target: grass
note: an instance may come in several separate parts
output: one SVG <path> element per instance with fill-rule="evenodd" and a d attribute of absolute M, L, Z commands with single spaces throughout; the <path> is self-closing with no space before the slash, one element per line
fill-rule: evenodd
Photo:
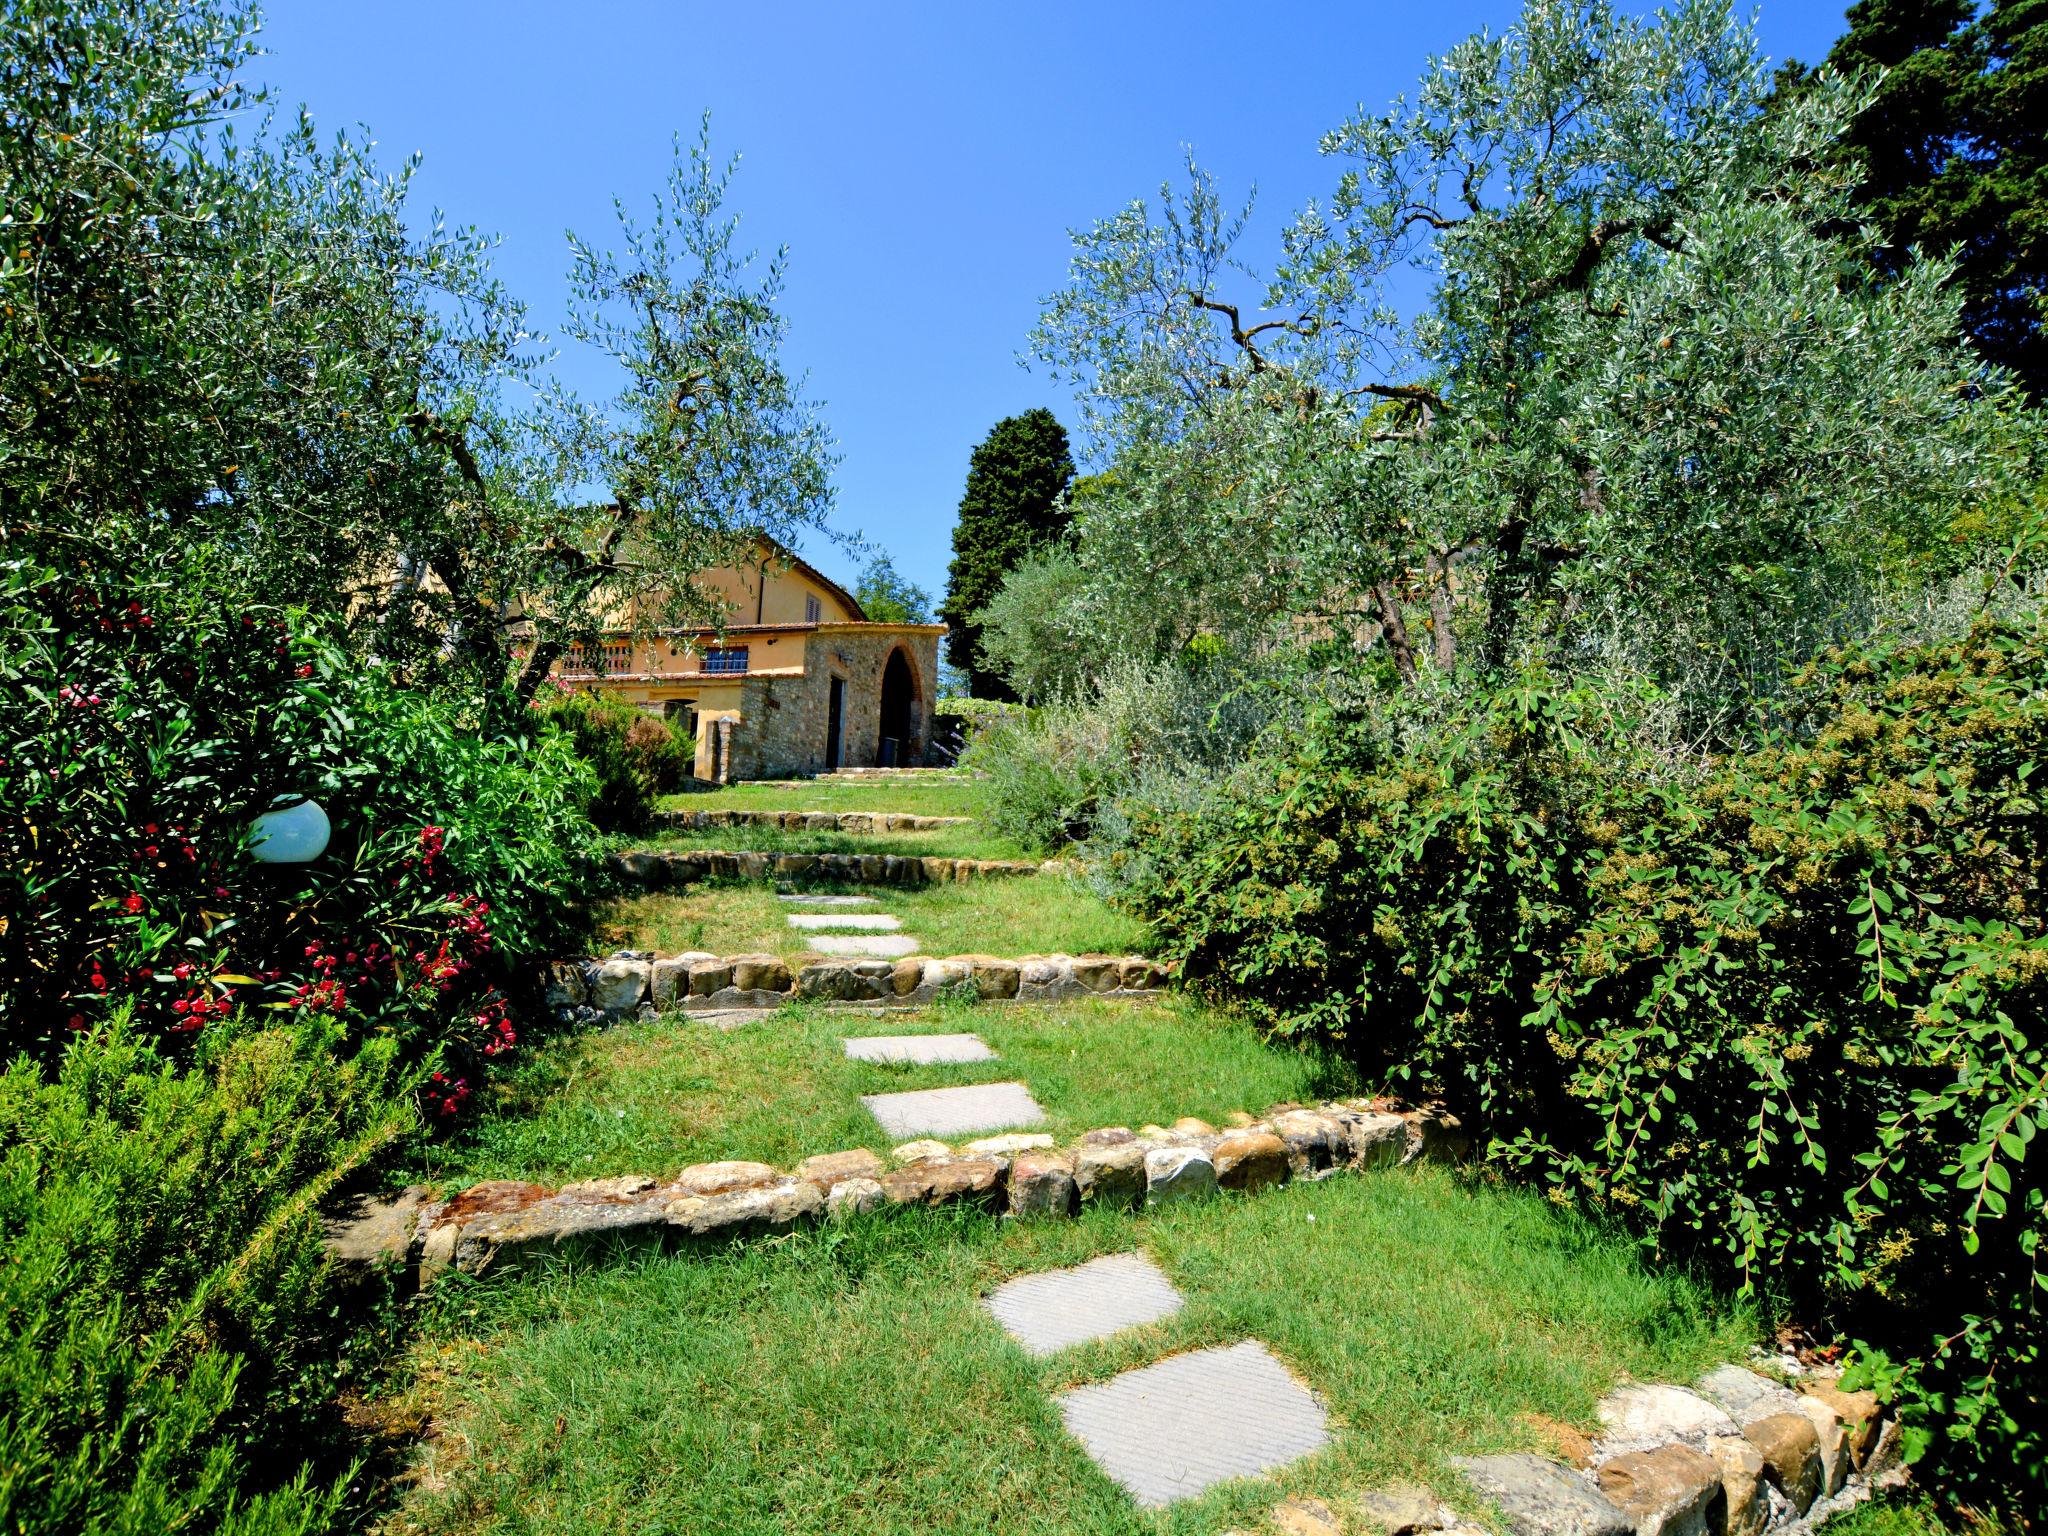
<path fill-rule="evenodd" d="M 916 781 L 814 781 L 791 787 L 763 783 L 730 785 L 715 791 L 674 795 L 662 799 L 662 809 L 701 810 L 729 809 L 742 810 L 876 811 L 949 816 L 979 816 L 984 812 L 987 788 L 983 781 L 961 774 Z"/>
<path fill-rule="evenodd" d="M 931 956 L 976 953 L 1010 956 L 1059 953 L 1147 953 L 1153 946 L 1147 926 L 1110 908 L 1084 887 L 1058 874 L 990 878 L 912 887 L 861 887 L 819 884 L 804 889 L 871 896 L 874 912 L 900 917 L 904 934 L 918 940 L 921 952 Z M 603 946 L 654 950 L 663 956 L 698 950 L 723 955 L 760 952 L 793 955 L 807 952 L 812 936 L 787 925 L 794 908 L 778 900 L 774 888 L 764 882 L 716 881 L 672 893 L 647 893 L 610 902 L 596 912 L 596 935 Z"/>
<path fill-rule="evenodd" d="M 1925 1493 L 1902 1493 L 1858 1505 L 1827 1523 L 1827 1536 L 1950 1536 L 1950 1532 L 1968 1532 L 1973 1526 L 1946 1520 Z M 1996 1526 L 1975 1526 L 1981 1536 L 1995 1536 Z"/>
<path fill-rule="evenodd" d="M 665 830 L 650 838 L 633 838 L 631 846 L 681 850 L 692 849 L 750 850 L 802 853 L 894 854 L 903 856 L 984 859 L 1042 859 L 1044 855 L 974 824 L 926 831 L 858 834 L 804 830 L 792 831 L 778 827 L 754 825 L 685 830 Z"/>
<path fill-rule="evenodd" d="M 1254 1526 L 1283 1494 L 1331 1500 L 1397 1479 L 1422 1482 L 1471 1511 L 1445 1456 L 1546 1446 L 1538 1417 L 1591 1427 L 1596 1399 L 1623 1377 L 1681 1381 L 1744 1350 L 1756 1326 L 1680 1276 L 1647 1274 L 1628 1242 L 1603 1237 L 1531 1194 L 1477 1187 L 1438 1169 L 1417 1167 L 1122 1217 L 1017 1225 L 967 1213 L 895 1213 L 698 1256 L 646 1255 L 544 1272 L 518 1284 L 436 1285 L 403 1413 L 431 1415 L 439 1430 L 386 1529 L 393 1533 L 775 1533 L 1186 1536 Z M 1268 1480 L 1233 1482 L 1158 1516 L 1138 1512 L 1063 1433 L 1053 1394 L 1189 1348 L 1260 1338 L 1324 1397 L 1336 1443 Z M 1170 1320 L 1036 1362 L 1015 1349 L 978 1303 L 1001 1280 L 1136 1245 L 1152 1254 L 1188 1298 Z"/>
<path fill-rule="evenodd" d="M 1233 1108 L 1259 1112 L 1273 1103 L 1324 1097 L 1352 1090 L 1344 1070 L 1327 1059 L 1261 1041 L 1248 1025 L 1174 999 L 1155 1004 L 1081 1002 L 1069 1005 L 955 1006 L 882 1017 L 792 1005 L 759 1022 L 725 1031 L 678 1014 L 563 1039 L 536 1052 L 503 1090 L 503 1098 L 457 1139 L 422 1149 L 423 1162 L 397 1176 L 455 1187 L 486 1178 L 523 1178 L 552 1183 L 624 1173 L 666 1175 L 694 1162 L 741 1158 L 789 1166 L 806 1155 L 863 1146 L 885 1151 L 892 1143 L 858 1101 L 862 1093 L 1017 1079 L 1027 1081 L 1061 1139 L 1101 1125 L 1165 1123 L 1189 1113 L 1216 1122 Z M 847 1034 L 980 1033 L 999 1060 L 912 1068 L 850 1061 L 839 1044 Z"/>

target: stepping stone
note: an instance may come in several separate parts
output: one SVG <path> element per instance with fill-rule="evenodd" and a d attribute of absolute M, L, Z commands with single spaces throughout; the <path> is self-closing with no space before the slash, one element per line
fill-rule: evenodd
<path fill-rule="evenodd" d="M 995 1054 L 979 1036 L 971 1033 L 908 1036 L 854 1037 L 843 1040 L 846 1057 L 856 1060 L 886 1063 L 929 1064 L 971 1062 L 997 1059 Z"/>
<path fill-rule="evenodd" d="M 879 935 L 821 935 L 810 941 L 812 949 L 819 953 L 891 958 L 899 958 L 917 953 L 920 945 L 916 939 L 905 936 L 883 934 Z"/>
<path fill-rule="evenodd" d="M 1002 1326 L 1033 1355 L 1048 1355 L 1081 1342 L 1104 1337 L 1172 1315 L 1183 1306 L 1183 1298 L 1160 1269 L 1145 1255 L 1133 1253 L 1105 1256 L 1072 1268 L 1022 1276 L 997 1288 L 984 1303 Z"/>
<path fill-rule="evenodd" d="M 833 914 L 791 913 L 786 918 L 789 927 L 806 930 L 860 929 L 893 931 L 901 928 L 900 918 L 883 913 L 859 914 Z"/>
<path fill-rule="evenodd" d="M 874 905 L 879 898 L 851 895 L 815 895 L 779 893 L 777 899 L 786 904 L 827 908 L 842 908 Z"/>
<path fill-rule="evenodd" d="M 1141 1507 L 1157 1508 L 1197 1495 L 1215 1484 L 1284 1466 L 1323 1447 L 1329 1440 L 1324 1409 L 1258 1341 L 1187 1353 L 1057 1396 L 1065 1426 L 1104 1472 L 1127 1490 Z"/>
<path fill-rule="evenodd" d="M 1047 1117 L 1021 1081 L 863 1096 L 862 1101 L 888 1135 L 899 1141 L 928 1137 L 945 1139 L 976 1131 L 989 1131 L 1044 1124 Z"/>

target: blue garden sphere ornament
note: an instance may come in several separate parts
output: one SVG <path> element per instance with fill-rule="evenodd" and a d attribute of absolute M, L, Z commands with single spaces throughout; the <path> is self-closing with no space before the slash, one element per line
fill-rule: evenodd
<path fill-rule="evenodd" d="M 256 818 L 251 827 L 251 853 L 255 861 L 272 864 L 299 864 L 314 861 L 327 849 L 331 833 L 329 818 L 320 804 L 309 797 L 280 796 L 272 802 L 272 808 Z"/>

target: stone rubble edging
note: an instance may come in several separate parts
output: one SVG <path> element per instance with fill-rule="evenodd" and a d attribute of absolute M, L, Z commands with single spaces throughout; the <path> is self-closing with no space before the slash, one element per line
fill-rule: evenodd
<path fill-rule="evenodd" d="M 1058 872 L 1072 868 L 1068 861 L 986 860 L 881 854 L 809 853 L 709 850 L 675 851 L 641 849 L 612 854 L 607 861 L 615 876 L 649 890 L 686 886 L 714 878 L 761 880 L 775 878 L 908 886 Z"/>
<path fill-rule="evenodd" d="M 1817 1372 L 1801 1376 L 1798 1391 L 1740 1366 L 1726 1363 L 1706 1373 L 1693 1389 L 1666 1384 L 1624 1384 L 1597 1406 L 1604 1432 L 1577 1465 L 1524 1453 L 1452 1459 L 1474 1489 L 1495 1503 L 1511 1528 L 1525 1536 L 1687 1536 L 1796 1536 L 1905 1478 L 1900 1424 L 1882 1414 L 1874 1393 L 1841 1391 L 1838 1375 Z"/>
<path fill-rule="evenodd" d="M 1798 1536 L 1906 1479 L 1899 1422 L 1883 1414 L 1873 1392 L 1843 1392 L 1836 1373 L 1800 1372 L 1796 1390 L 1741 1366 L 1726 1363 L 1706 1373 L 1694 1389 L 1667 1384 L 1623 1384 L 1604 1397 L 1596 1409 L 1604 1431 L 1570 1462 L 1526 1453 L 1454 1457 L 1450 1463 L 1518 1536 Z M 1408 1536 L 1485 1536 L 1427 1489 L 1400 1483 L 1336 1501 L 1375 1528 Z M 1275 1505 L 1268 1518 L 1289 1536 L 1342 1536 L 1345 1518 L 1323 1499 L 1297 1495 Z"/>
<path fill-rule="evenodd" d="M 631 1174 L 549 1186 L 510 1180 L 482 1182 L 445 1201 L 418 1186 L 328 1223 L 327 1250 L 338 1263 L 404 1265 L 421 1287 L 450 1269 L 472 1276 L 613 1239 L 727 1241 L 897 1207 L 970 1203 L 1020 1219 L 1069 1217 L 1084 1207 L 1136 1209 L 1413 1162 L 1461 1162 L 1472 1144 L 1460 1122 L 1437 1104 L 1405 1110 L 1389 1099 L 1348 1099 L 1317 1107 L 1277 1106 L 1262 1121 L 1237 1113 L 1222 1131 L 1198 1119 L 1088 1131 L 1060 1151 L 1045 1133 L 999 1133 L 954 1147 L 931 1138 L 898 1145 L 887 1160 L 867 1148 L 808 1156 L 787 1174 L 757 1161 L 693 1164 L 666 1182 Z M 1705 1374 L 1696 1390 L 1664 1384 L 1623 1384 L 1599 1403 L 1603 1433 L 1571 1462 L 1525 1453 L 1454 1458 L 1452 1463 L 1520 1536 L 1795 1536 L 1905 1478 L 1899 1423 L 1882 1414 L 1873 1393 L 1842 1391 L 1838 1378 L 1816 1372 L 1791 1388 L 1741 1367 L 1725 1364 Z M 1416 1505 L 1403 1530 L 1467 1536 L 1453 1513 L 1425 1492 L 1389 1489 L 1363 1498 Z M 1318 1500 L 1288 1500 L 1300 1531 L 1328 1513 Z"/>
<path fill-rule="evenodd" d="M 808 1157 L 786 1174 L 762 1162 L 732 1161 L 693 1165 L 665 1182 L 637 1174 L 583 1181 L 553 1189 L 538 1183 L 505 1180 L 482 1182 L 445 1201 L 431 1201 L 419 1186 L 329 1226 L 329 1251 L 343 1261 L 405 1262 L 423 1285 L 450 1267 L 468 1274 L 611 1236 L 720 1238 L 786 1230 L 801 1221 L 897 1206 L 973 1201 L 1014 1216 L 1066 1217 L 1083 1207 L 1148 1208 L 1229 1189 L 1249 1192 L 1287 1182 L 1416 1161 L 1456 1162 L 1470 1155 L 1470 1139 L 1457 1119 L 1437 1105 L 1398 1111 L 1389 1100 L 1351 1099 L 1309 1108 L 1279 1105 L 1262 1121 L 1237 1113 L 1224 1131 L 1191 1117 L 1168 1126 L 1110 1127 L 1088 1131 L 1060 1152 L 1048 1133 L 1010 1133 L 980 1138 L 955 1149 L 926 1138 L 897 1146 L 888 1161 L 866 1148 Z"/>
<path fill-rule="evenodd" d="M 935 958 L 912 956 L 897 960 L 751 954 L 724 957 L 695 951 L 661 959 L 646 951 L 623 951 L 606 958 L 556 962 L 552 967 L 545 1002 L 566 1022 L 624 1019 L 646 1007 L 689 1011 L 776 1007 L 793 999 L 829 1002 L 883 1002 L 912 1007 L 933 1002 L 949 989 L 971 984 L 981 1000 L 1043 1002 L 1103 997 L 1124 998 L 1157 993 L 1169 980 L 1168 968 L 1144 956 L 1054 955 L 1012 959 L 975 954 Z"/>
<path fill-rule="evenodd" d="M 675 810 L 655 813 L 655 825 L 674 830 L 703 830 L 737 827 L 771 827 L 789 831 L 833 832 L 854 835 L 931 831 L 974 824 L 975 818 L 960 816 L 934 816 L 909 813 L 845 811 L 719 810 Z"/>

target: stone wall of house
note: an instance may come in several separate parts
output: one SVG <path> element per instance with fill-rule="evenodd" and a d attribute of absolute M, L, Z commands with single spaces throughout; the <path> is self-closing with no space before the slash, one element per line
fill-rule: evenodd
<path fill-rule="evenodd" d="M 742 709 L 744 723 L 735 734 L 733 778 L 806 776 L 826 771 L 830 678 L 845 679 L 840 767 L 874 766 L 879 742 L 882 676 L 890 654 L 901 647 L 909 659 L 915 685 L 905 763 L 922 763 L 928 742 L 936 684 L 938 635 L 887 630 L 871 633 L 825 629 L 806 638 L 803 677 L 748 679 Z"/>

